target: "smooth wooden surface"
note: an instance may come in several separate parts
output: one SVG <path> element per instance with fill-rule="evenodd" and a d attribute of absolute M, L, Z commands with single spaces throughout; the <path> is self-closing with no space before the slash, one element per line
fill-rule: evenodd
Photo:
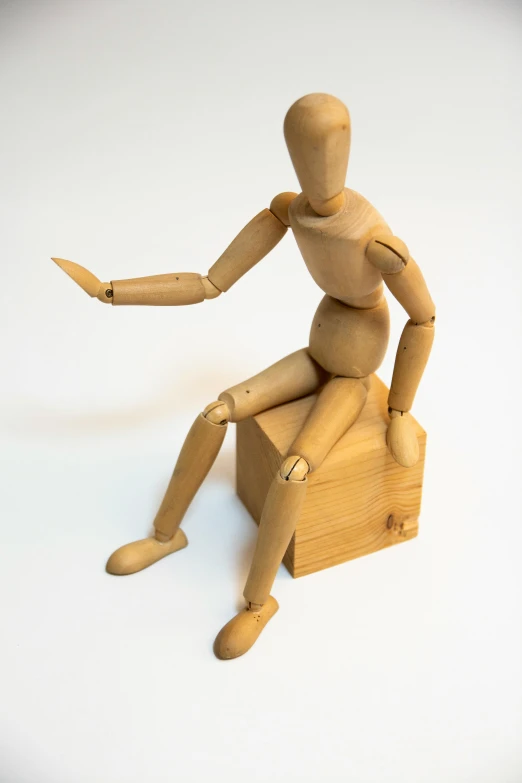
<path fill-rule="evenodd" d="M 421 500 L 426 434 L 413 418 L 419 444 L 420 458 L 415 467 L 403 468 L 395 462 L 386 445 L 386 433 L 389 420 L 387 409 L 387 387 L 374 375 L 367 402 L 356 423 L 341 439 L 316 472 L 309 475 L 307 494 L 295 532 L 284 558 L 285 565 L 293 576 L 302 576 L 410 539 L 417 534 Z M 296 437 L 315 401 L 313 395 L 266 412 L 241 422 L 237 428 L 237 493 L 257 522 L 260 518 L 263 505 L 271 482 L 288 449 Z"/>
<path fill-rule="evenodd" d="M 218 297 L 222 293 L 205 275 L 202 279 L 202 284 L 204 289 L 205 299 L 213 299 Z"/>
<path fill-rule="evenodd" d="M 415 323 L 424 323 L 435 317 L 435 306 L 421 271 L 414 259 L 410 257 L 407 264 L 402 271 L 395 274 L 386 274 L 382 276 L 387 287 L 407 312 L 411 320 Z"/>
<path fill-rule="evenodd" d="M 277 471 L 272 480 L 261 515 L 256 545 L 251 566 L 243 594 L 247 602 L 263 606 L 269 597 L 275 577 L 293 534 L 305 499 L 308 481 L 306 476 L 301 480 L 285 479 Z"/>
<path fill-rule="evenodd" d="M 327 94 L 316 93 L 307 95 L 295 102 L 288 111 L 284 123 L 285 140 L 302 189 L 307 196 L 315 212 L 324 216 L 334 214 L 342 207 L 344 200 L 343 192 L 349 156 L 351 127 L 349 113 L 346 107 L 339 99 Z"/>
<path fill-rule="evenodd" d="M 285 357 L 249 379 L 229 388 L 220 394 L 219 398 L 226 403 L 231 414 L 231 421 L 236 422 L 284 402 L 312 393 L 328 379 L 329 374 L 320 367 L 310 356 L 307 349 L 300 349 Z"/>
<path fill-rule="evenodd" d="M 137 278 L 112 281 L 113 296 L 112 301 L 114 306 L 121 305 L 139 305 L 162 306 L 189 305 L 202 302 L 205 298 L 205 289 L 200 275 L 196 273 L 181 273 L 177 273 L 156 275 Z"/>
<path fill-rule="evenodd" d="M 296 198 L 298 194 L 294 192 L 284 192 L 277 195 L 270 204 L 270 210 L 287 228 L 290 224 L 289 217 L 289 207 L 292 201 Z"/>
<path fill-rule="evenodd" d="M 129 575 L 142 570 L 171 554 L 184 548 L 188 545 L 188 541 L 183 531 L 178 529 L 172 538 L 164 542 L 151 537 L 127 544 L 116 550 L 107 561 L 106 568 L 107 572 L 114 575 Z"/>
<path fill-rule="evenodd" d="M 227 623 L 218 634 L 214 643 L 214 652 L 217 658 L 224 660 L 232 659 L 244 654 L 251 648 L 268 622 L 278 610 L 279 606 L 275 599 L 271 595 L 258 611 L 253 611 L 250 607 L 246 607 Z"/>
<path fill-rule="evenodd" d="M 336 443 L 355 422 L 364 406 L 367 396 L 367 389 L 361 380 L 354 378 L 335 377 L 327 382 L 318 395 L 316 401 L 309 414 L 302 429 L 288 450 L 289 455 L 296 455 L 305 459 L 312 471 L 316 470 Z"/>
<path fill-rule="evenodd" d="M 351 307 L 329 296 L 325 296 L 320 302 L 311 325 L 309 344 L 310 354 L 320 366 L 334 374 L 352 378 L 366 377 L 378 369 L 385 355 L 389 339 L 389 312 L 386 299 L 382 297 L 379 303 L 373 308 L 359 309 Z"/>
<path fill-rule="evenodd" d="M 382 273 L 371 262 L 366 254 L 368 243 L 375 236 L 393 235 L 384 219 L 373 205 L 356 191 L 345 188 L 345 203 L 340 211 L 330 217 L 321 217 L 314 212 L 305 193 L 300 194 L 289 206 L 289 217 L 294 236 L 309 272 L 319 287 L 327 294 L 350 305 L 353 300 L 370 295 L 382 284 Z"/>
<path fill-rule="evenodd" d="M 287 227 L 268 209 L 264 209 L 244 227 L 209 270 L 208 279 L 221 291 L 225 292 L 247 272 L 273 249 L 286 233 Z"/>
<path fill-rule="evenodd" d="M 68 260 L 54 257 L 52 260 L 91 297 L 95 297 L 104 303 L 108 304 L 112 304 L 112 291 L 111 284 L 102 282 L 90 271 L 77 263 Z"/>
<path fill-rule="evenodd" d="M 391 409 L 390 414 L 391 421 L 387 431 L 387 444 L 394 459 L 401 465 L 408 468 L 414 466 L 417 462 L 419 458 L 419 446 L 415 431 L 415 427 L 412 419 L 409 413 Z"/>
<path fill-rule="evenodd" d="M 371 263 L 379 269 L 384 274 L 394 274 L 403 270 L 407 263 L 409 258 L 409 252 L 407 247 L 404 242 L 397 237 L 384 235 L 373 238 L 369 243 L 366 250 L 366 254 Z"/>
<path fill-rule="evenodd" d="M 410 319 L 405 326 L 398 345 L 388 402 L 390 407 L 400 411 L 408 411 L 412 408 L 414 399 L 430 354 L 434 338 L 434 325 L 430 321 L 426 324 L 414 324 Z"/>
<path fill-rule="evenodd" d="M 227 423 L 213 423 L 201 413 L 194 422 L 185 440 L 177 461 L 165 495 L 154 521 L 154 527 L 157 533 L 169 538 L 174 535 L 179 526 L 188 507 L 215 460 L 224 440 L 227 428 Z"/>

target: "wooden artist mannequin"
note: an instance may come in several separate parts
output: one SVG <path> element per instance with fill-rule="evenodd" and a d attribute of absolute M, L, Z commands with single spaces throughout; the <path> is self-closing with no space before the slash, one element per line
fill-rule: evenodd
<path fill-rule="evenodd" d="M 385 356 L 389 335 L 388 307 L 383 294 L 383 281 L 410 316 L 399 343 L 388 402 L 390 417 L 386 443 L 396 462 L 408 468 L 418 460 L 418 443 L 409 413 L 432 346 L 436 310 L 418 266 L 372 205 L 357 193 L 344 187 L 350 147 L 350 116 L 342 101 L 325 94 L 310 94 L 295 102 L 285 117 L 284 135 L 303 193 L 281 193 L 241 231 L 204 277 L 193 273 L 175 273 L 102 283 L 82 266 L 60 259 L 52 259 L 91 296 L 111 305 L 188 305 L 219 297 L 274 248 L 291 227 L 310 274 L 325 293 L 313 319 L 308 347 L 298 350 L 252 378 L 225 391 L 197 417 L 186 438 L 154 524 L 155 536 L 128 544 L 111 554 L 106 570 L 119 576 L 133 573 L 188 545 L 179 524 L 220 450 L 229 422 L 237 422 L 280 404 L 320 390 L 315 404 L 272 482 L 262 514 L 254 556 L 244 592 L 246 607 L 219 631 L 214 647 L 218 658 L 234 658 L 248 651 L 279 606 L 270 594 L 277 571 L 294 531 L 307 488 L 307 474 L 319 467 L 330 450 L 356 420 L 365 404 L 371 374 L 377 370 Z"/>

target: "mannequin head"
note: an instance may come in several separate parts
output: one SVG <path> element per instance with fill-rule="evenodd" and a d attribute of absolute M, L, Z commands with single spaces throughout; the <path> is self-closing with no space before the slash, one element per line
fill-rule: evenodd
<path fill-rule="evenodd" d="M 323 216 L 334 214 L 344 206 L 344 190 L 350 147 L 350 117 L 347 108 L 339 99 L 324 93 L 314 93 L 302 97 L 291 106 L 285 118 L 284 125 L 285 138 L 293 164 L 303 192 L 307 197 L 313 210 Z"/>

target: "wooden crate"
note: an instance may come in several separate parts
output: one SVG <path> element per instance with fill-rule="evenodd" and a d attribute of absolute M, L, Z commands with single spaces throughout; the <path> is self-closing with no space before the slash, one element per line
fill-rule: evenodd
<path fill-rule="evenodd" d="M 367 402 L 357 422 L 336 445 L 319 469 L 308 477 L 309 486 L 297 528 L 283 560 L 292 577 L 305 575 L 413 538 L 417 535 L 421 500 L 426 438 L 424 430 L 415 422 L 420 449 L 420 460 L 414 468 L 403 468 L 396 463 L 387 450 L 385 438 L 388 421 L 387 402 L 388 388 L 374 375 Z M 237 494 L 258 524 L 270 483 L 303 423 L 315 399 L 315 394 L 305 398 L 285 404 L 237 424 Z"/>

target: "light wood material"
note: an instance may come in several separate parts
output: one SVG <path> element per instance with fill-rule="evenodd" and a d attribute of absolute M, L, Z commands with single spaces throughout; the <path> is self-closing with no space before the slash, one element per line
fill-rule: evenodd
<path fill-rule="evenodd" d="M 219 424 L 223 425 L 227 424 L 230 419 L 230 412 L 228 406 L 222 401 L 219 400 L 207 405 L 203 412 L 203 417 L 214 424 Z"/>
<path fill-rule="evenodd" d="M 383 298 L 383 286 L 382 284 L 371 293 L 367 295 L 359 297 L 346 297 L 343 301 L 344 304 L 357 309 L 371 309 L 378 306 Z"/>
<path fill-rule="evenodd" d="M 247 602 L 262 605 L 267 601 L 278 569 L 282 561 L 296 527 L 306 493 L 308 479 L 296 480 L 282 478 L 278 470 L 273 479 L 265 501 L 260 520 L 257 540 L 252 563 L 244 591 L 244 596 Z"/>
<path fill-rule="evenodd" d="M 329 376 L 310 356 L 306 349 L 302 349 L 291 354 L 249 379 L 224 391 L 219 395 L 220 399 L 226 402 L 231 414 L 231 421 L 236 422 L 267 409 L 296 398 L 307 395 L 314 391 L 327 380 Z"/>
<path fill-rule="evenodd" d="M 196 273 L 172 273 L 122 280 L 112 280 L 113 296 L 113 306 L 124 305 L 174 306 L 201 303 L 205 298 L 205 289 L 200 275 Z"/>
<path fill-rule="evenodd" d="M 286 141 L 303 193 L 281 193 L 243 228 L 203 279 L 194 273 L 177 273 L 103 283 L 85 268 L 62 259 L 54 259 L 90 296 L 115 305 L 186 305 L 220 296 L 272 250 L 290 226 L 309 273 L 325 294 L 311 325 L 309 347 L 290 355 L 252 378 L 228 389 L 195 420 L 184 444 L 155 523 L 155 537 L 123 547 L 108 560 L 114 573 L 132 573 L 175 550 L 184 539 L 178 525 L 219 451 L 229 421 L 238 421 L 238 492 L 261 525 L 255 554 L 245 593 L 250 609 L 234 618 L 217 637 L 216 648 L 219 657 L 234 657 L 248 650 L 278 606 L 268 595 L 279 563 L 286 549 L 285 561 L 294 575 L 302 575 L 415 536 L 422 484 L 425 434 L 411 416 L 397 414 L 410 408 L 432 345 L 435 309 L 422 275 L 403 241 L 395 236 L 380 214 L 363 196 L 344 186 L 350 147 L 350 118 L 346 106 L 334 96 L 316 93 L 295 101 L 283 122 Z M 410 316 L 398 349 L 389 401 L 392 419 L 388 418 L 385 386 L 374 378 L 365 403 L 370 374 L 376 371 L 384 357 L 389 335 L 388 307 L 382 295 L 383 281 Z M 294 330 L 291 320 L 280 329 Z M 318 398 L 304 396 L 320 391 Z"/>
<path fill-rule="evenodd" d="M 305 479 L 310 470 L 310 464 L 303 458 L 291 452 L 293 455 L 286 458 L 281 467 L 279 473 L 281 477 L 286 480 L 301 481 Z"/>
<path fill-rule="evenodd" d="M 273 249 L 286 233 L 287 227 L 268 209 L 264 209 L 245 226 L 210 269 L 208 273 L 208 278 L 216 287 L 225 292 L 247 272 Z"/>
<path fill-rule="evenodd" d="M 433 342 L 435 329 L 433 323 L 421 324 L 414 324 L 410 319 L 403 330 L 397 351 L 389 396 L 389 406 L 399 411 L 409 411 L 413 405 L 414 398 L 430 354 Z"/>
<path fill-rule="evenodd" d="M 91 297 L 95 297 L 104 303 L 111 304 L 112 298 L 112 289 L 110 283 L 101 282 L 95 275 L 85 268 L 74 262 L 65 259 L 57 258 L 52 258 L 52 260 L 87 293 Z"/>
<path fill-rule="evenodd" d="M 154 521 L 154 528 L 159 533 L 170 538 L 177 530 L 192 500 L 215 460 L 225 437 L 227 424 L 214 424 L 201 414 L 196 419 L 187 436 L 180 453 L 164 498 Z"/>
<path fill-rule="evenodd" d="M 356 420 L 364 406 L 367 396 L 367 391 L 362 381 L 354 378 L 336 377 L 329 381 L 320 392 L 315 403 L 308 416 L 302 430 L 289 448 L 289 454 L 302 456 L 306 461 L 313 472 L 320 466 L 331 449 L 353 424 Z"/>
<path fill-rule="evenodd" d="M 342 194 L 345 182 L 350 146 L 350 117 L 347 108 L 339 99 L 327 94 L 318 93 L 305 96 L 294 103 L 287 113 L 284 123 L 284 133 L 291 159 L 302 189 L 316 213 L 320 215 L 334 215 L 343 205 L 344 198 Z"/>
<path fill-rule="evenodd" d="M 350 307 L 331 297 L 325 296 L 318 307 L 312 323 L 309 341 L 310 354 L 318 364 L 333 374 L 354 378 L 364 377 L 376 371 L 384 358 L 389 339 L 389 314 L 387 302 L 383 297 L 376 307 L 369 309 L 358 309 Z"/>
<path fill-rule="evenodd" d="M 393 235 L 381 215 L 364 197 L 352 190 L 345 188 L 345 203 L 340 211 L 329 217 L 322 217 L 316 214 L 305 195 L 301 194 L 290 203 L 289 217 L 294 236 L 307 267 L 314 280 L 325 293 L 348 304 L 355 298 L 367 297 L 382 285 L 382 274 L 368 259 L 366 252 L 369 241 L 375 236 Z"/>
<path fill-rule="evenodd" d="M 243 610 L 224 626 L 217 636 L 214 645 L 214 652 L 217 658 L 224 660 L 236 658 L 247 652 L 257 640 L 265 626 L 278 610 L 279 606 L 276 600 L 271 595 L 262 607 L 255 611 L 248 607 Z"/>
<path fill-rule="evenodd" d="M 202 277 L 202 282 L 204 290 L 205 299 L 213 299 L 219 296 L 222 292 L 206 277 Z"/>
<path fill-rule="evenodd" d="M 148 538 L 122 546 L 111 555 L 106 565 L 107 572 L 114 575 L 129 575 L 142 570 L 171 554 L 184 548 L 189 544 L 183 530 L 178 530 L 174 536 L 168 542 L 161 542 L 154 538 Z"/>
<path fill-rule="evenodd" d="M 307 477 L 308 488 L 296 529 L 284 559 L 285 564 L 292 575 L 298 577 L 355 558 L 412 538 L 417 534 L 421 500 L 426 434 L 412 417 L 419 445 L 420 457 L 415 467 L 405 468 L 396 463 L 386 445 L 386 434 L 389 422 L 387 410 L 387 388 L 374 375 L 367 401 L 358 419 L 327 456 L 320 468 Z M 239 496 L 255 519 L 259 521 L 267 494 L 273 478 L 311 410 L 316 397 L 311 396 L 265 412 L 241 422 L 237 428 L 237 488 Z"/>
<path fill-rule="evenodd" d="M 407 264 L 402 272 L 383 276 L 385 284 L 406 311 L 414 323 L 424 323 L 435 317 L 435 306 L 429 292 L 422 273 L 414 259 L 410 257 Z"/>
<path fill-rule="evenodd" d="M 57 258 L 52 258 L 52 260 L 91 297 L 97 297 L 100 287 L 101 281 L 87 269 L 76 263 L 65 259 Z"/>
<path fill-rule="evenodd" d="M 409 258 L 409 252 L 404 242 L 397 237 L 383 235 L 385 236 L 378 236 L 371 240 L 367 247 L 366 254 L 371 263 L 379 269 L 384 274 L 394 274 L 402 271 L 408 262 Z"/>
<path fill-rule="evenodd" d="M 390 414 L 391 421 L 387 431 L 387 444 L 390 451 L 395 460 L 401 465 L 408 468 L 413 466 L 418 462 L 419 456 L 419 446 L 415 431 L 415 428 L 410 414 L 392 410 Z"/>
<path fill-rule="evenodd" d="M 284 192 L 277 195 L 272 201 L 270 205 L 270 211 L 287 227 L 290 225 L 288 212 L 291 202 L 296 198 L 298 194 L 293 192 Z"/>

